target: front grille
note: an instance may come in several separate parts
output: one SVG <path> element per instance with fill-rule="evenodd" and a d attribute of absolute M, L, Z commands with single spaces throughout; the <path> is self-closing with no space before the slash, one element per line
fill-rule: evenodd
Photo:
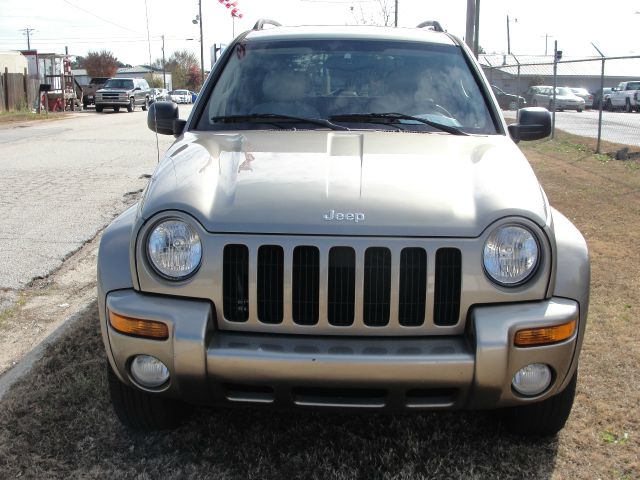
<path fill-rule="evenodd" d="M 292 317 L 294 322 L 300 325 L 313 325 L 317 324 L 319 316 L 319 294 L 320 274 L 319 251 L 317 247 L 307 246 L 299 246 L 294 249 L 293 254 L 292 277 Z"/>
<path fill-rule="evenodd" d="M 432 272 L 428 270 L 430 252 L 422 247 L 389 248 L 385 246 L 337 246 L 320 248 L 313 245 L 257 245 L 227 244 L 223 249 L 222 296 L 224 321 L 235 324 L 249 323 L 243 330 L 251 331 L 250 325 L 284 326 L 287 333 L 293 333 L 292 326 L 309 327 L 308 334 L 319 328 L 327 334 L 332 327 L 340 327 L 346 335 L 351 330 L 367 334 L 363 328 L 370 328 L 381 334 L 391 334 L 401 328 L 433 331 L 433 326 L 448 327 L 458 325 L 461 307 L 462 255 L 458 248 L 440 248 L 433 252 Z M 434 285 L 430 293 L 428 285 Z"/>
<path fill-rule="evenodd" d="M 388 324 L 389 320 L 390 306 L 391 274 L 391 254 L 388 248 L 368 248 L 365 253 L 364 280 L 364 292 L 363 319 L 366 326 L 384 326 Z"/>
<path fill-rule="evenodd" d="M 328 299 L 328 320 L 331 325 L 336 326 L 348 326 L 352 324 L 354 319 L 355 295 L 355 252 L 352 248 L 346 247 L 333 247 L 329 253 L 329 276 Z"/>
<path fill-rule="evenodd" d="M 461 254 L 460 250 L 452 248 L 442 248 L 437 251 L 436 258 L 436 276 L 434 302 L 434 324 L 441 326 L 447 326 L 454 325 L 458 321 L 460 305 L 461 277 Z"/>
<path fill-rule="evenodd" d="M 231 321 L 240 322 L 248 320 L 249 316 L 249 300 L 248 295 L 249 267 L 248 263 L 249 253 L 248 248 L 244 245 L 228 245 L 224 247 L 223 260 L 223 306 L 225 318 Z"/>

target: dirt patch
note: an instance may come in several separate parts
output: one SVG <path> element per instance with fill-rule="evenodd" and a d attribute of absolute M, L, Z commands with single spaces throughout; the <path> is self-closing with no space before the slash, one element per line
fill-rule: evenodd
<path fill-rule="evenodd" d="M 640 171 L 634 162 L 622 162 L 593 154 L 571 137 L 560 135 L 556 140 L 522 145 L 554 205 L 565 214 L 585 233 L 592 257 L 592 303 L 579 374 L 577 399 L 567 426 L 556 438 L 534 441 L 508 436 L 487 413 L 439 413 L 402 416 L 292 412 L 251 409 L 200 410 L 177 431 L 138 436 L 120 426 L 111 409 L 107 392 L 104 357 L 95 304 L 60 342 L 52 346 L 41 362 L 7 394 L 0 407 L 0 471 L 8 478 L 218 478 L 222 479 L 305 478 L 368 479 L 372 478 L 557 479 L 610 479 L 629 480 L 640 479 L 640 393 L 637 382 L 640 359 L 640 330 L 637 325 L 640 272 L 635 245 L 640 228 Z"/>

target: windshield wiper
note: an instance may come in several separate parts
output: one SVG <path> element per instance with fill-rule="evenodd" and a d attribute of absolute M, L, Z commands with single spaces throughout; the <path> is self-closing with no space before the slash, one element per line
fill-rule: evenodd
<path fill-rule="evenodd" d="M 392 112 L 385 113 L 360 113 L 333 115 L 328 119 L 332 121 L 365 122 L 384 123 L 379 121 L 381 120 L 392 124 L 401 120 L 409 120 L 428 125 L 436 129 L 455 135 L 469 135 L 466 133 L 459 129 L 459 128 L 443 124 L 422 118 L 405 114 Z"/>
<path fill-rule="evenodd" d="M 278 120 L 306 123 L 323 126 L 333 130 L 342 130 L 349 131 L 349 128 L 335 124 L 328 120 L 322 119 L 300 117 L 281 114 L 269 113 L 255 113 L 257 114 L 222 116 L 215 116 L 210 119 L 215 122 L 230 123 L 252 122 L 261 123 L 272 123 L 277 124 Z"/>

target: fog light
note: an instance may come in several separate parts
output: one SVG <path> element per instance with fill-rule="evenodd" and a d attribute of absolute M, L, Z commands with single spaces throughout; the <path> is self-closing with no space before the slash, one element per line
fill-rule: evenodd
<path fill-rule="evenodd" d="M 136 382 L 144 387 L 153 388 L 158 387 L 166 383 L 169 378 L 169 371 L 163 362 L 152 356 L 146 355 L 137 355 L 132 362 L 130 367 L 131 373 Z"/>
<path fill-rule="evenodd" d="M 550 368 L 546 365 L 542 364 L 530 364 L 519 370 L 514 376 L 512 382 L 513 388 L 520 394 L 528 396 L 534 396 L 539 394 L 546 390 L 550 384 L 552 377 Z"/>

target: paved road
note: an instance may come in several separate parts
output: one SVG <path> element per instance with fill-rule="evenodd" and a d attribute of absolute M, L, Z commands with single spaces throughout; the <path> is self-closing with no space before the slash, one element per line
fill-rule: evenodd
<path fill-rule="evenodd" d="M 132 113 L 125 112 L 97 114 L 92 111 L 75 114 L 72 118 L 54 121 L 24 123 L 18 126 L 0 125 L 0 270 L 0 292 L 23 287 L 36 277 L 45 276 L 61 265 L 64 259 L 90 239 L 124 208 L 127 202 L 127 194 L 144 188 L 148 181 L 144 176 L 152 173 L 157 163 L 156 136 L 146 127 L 146 113 L 138 110 Z M 173 136 L 158 136 L 159 146 L 162 152 L 171 144 Z M 189 110 L 181 107 L 181 117 L 186 118 Z"/>
<path fill-rule="evenodd" d="M 603 111 L 602 140 L 628 145 L 640 146 L 640 113 L 612 112 Z M 598 118 L 599 112 L 589 110 L 579 113 L 572 111 L 556 112 L 556 127 L 567 132 L 578 135 L 593 138 L 597 138 L 598 128 Z M 505 117 L 510 118 L 515 118 L 515 112 L 504 112 Z"/>

